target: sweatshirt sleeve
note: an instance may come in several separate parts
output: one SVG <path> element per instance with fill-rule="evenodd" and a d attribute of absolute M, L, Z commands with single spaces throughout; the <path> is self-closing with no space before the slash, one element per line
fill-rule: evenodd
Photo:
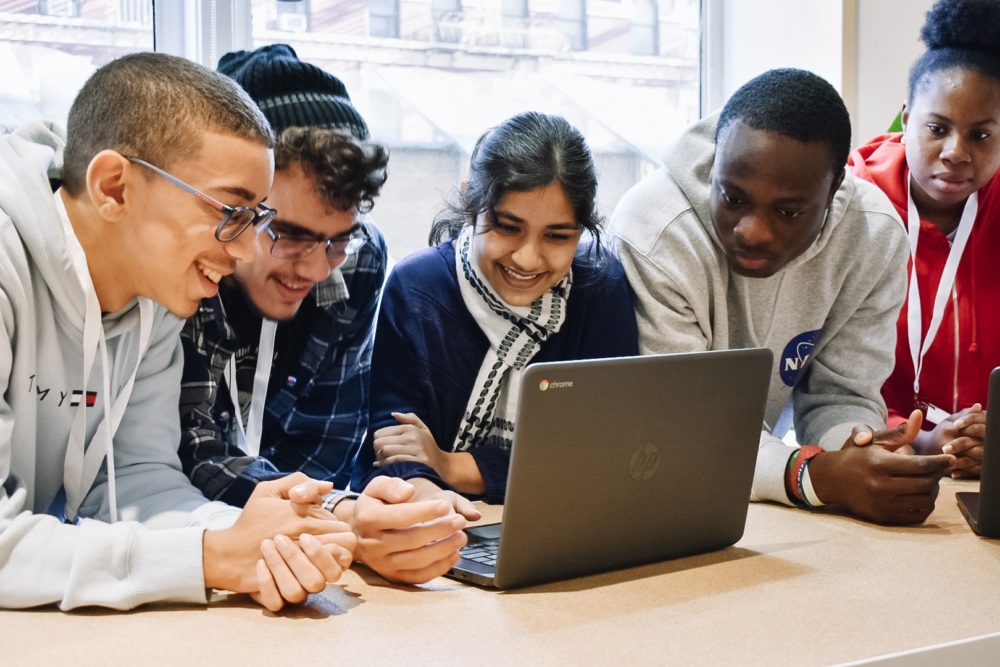
<path fill-rule="evenodd" d="M 186 481 L 176 453 L 180 429 L 175 411 L 163 407 L 176 404 L 180 378 L 179 321 L 158 312 L 152 343 L 140 366 L 133 392 L 114 442 L 119 523 L 111 525 L 108 521 L 108 485 L 105 473 L 99 475 L 80 508 L 78 525 L 63 524 L 57 517 L 26 510 L 29 490 L 24 481 L 11 473 L 15 413 L 7 402 L 0 403 L 0 477 L 4 480 L 0 500 L 0 606 L 19 608 L 55 603 L 65 610 L 94 605 L 124 610 L 153 601 L 205 603 L 202 540 L 205 528 L 225 528 L 233 524 L 239 511 L 220 503 L 209 503 Z M 6 387 L 11 371 L 11 337 L 5 327 L 0 333 L 0 378 Z"/>
<path fill-rule="evenodd" d="M 818 444 L 826 449 L 840 449 L 857 423 L 880 429 L 885 424 L 887 412 L 880 390 L 895 364 L 896 321 L 906 293 L 908 248 L 905 235 L 898 221 L 886 221 L 881 224 L 871 223 L 868 227 L 886 230 L 872 240 L 880 252 L 869 252 L 869 260 L 859 267 L 854 279 L 860 286 L 844 285 L 846 289 L 865 289 L 859 304 L 848 299 L 838 300 L 827 321 L 843 322 L 811 360 L 806 374 L 795 387 L 792 396 L 795 418 L 795 429 L 801 442 Z M 839 308 L 850 308 L 850 312 L 840 313 Z"/>
<path fill-rule="evenodd" d="M 702 305 L 706 300 L 694 301 L 689 298 L 685 286 L 628 242 L 617 238 L 617 251 L 629 281 L 634 290 L 635 316 L 637 322 L 639 339 L 639 350 L 644 354 L 653 354 L 700 351 L 711 349 L 711 322 L 709 314 Z"/>

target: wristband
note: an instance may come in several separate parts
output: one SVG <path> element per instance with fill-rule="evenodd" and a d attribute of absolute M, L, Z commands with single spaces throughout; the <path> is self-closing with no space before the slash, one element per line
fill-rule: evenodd
<path fill-rule="evenodd" d="M 804 493 L 802 482 L 806 467 L 811 458 L 824 451 L 821 447 L 813 445 L 805 445 L 799 448 L 797 457 L 791 471 L 790 483 L 792 491 L 794 495 L 794 500 L 801 504 L 809 505 Z"/>
<path fill-rule="evenodd" d="M 796 463 L 801 451 L 798 447 L 790 455 L 786 466 L 785 485 L 786 494 L 793 503 L 801 502 L 798 492 L 796 473 L 797 468 Z"/>
<path fill-rule="evenodd" d="M 320 506 L 325 510 L 332 514 L 337 505 L 344 500 L 351 499 L 356 499 L 360 496 L 358 493 L 342 490 L 333 490 L 323 496 L 322 501 Z"/>
<path fill-rule="evenodd" d="M 813 487 L 808 469 L 808 463 L 802 467 L 801 482 L 801 491 L 806 505 L 811 508 L 820 507 L 826 505 L 818 497 Z"/>

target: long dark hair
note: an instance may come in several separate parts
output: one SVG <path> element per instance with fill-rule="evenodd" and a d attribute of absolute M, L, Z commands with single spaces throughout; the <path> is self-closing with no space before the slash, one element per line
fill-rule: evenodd
<path fill-rule="evenodd" d="M 524 192 L 559 183 L 573 207 L 576 223 L 592 235 L 595 247 L 599 247 L 601 220 L 596 208 L 597 177 L 591 153 L 583 135 L 562 117 L 533 112 L 526 112 L 514 116 L 486 132 L 478 139 L 470 158 L 468 179 L 464 190 L 456 194 L 456 203 L 451 204 L 436 217 L 429 236 L 430 246 L 451 238 L 456 238 L 465 224 L 470 224 L 482 213 L 494 224 L 493 213 L 501 198 L 508 192 Z"/>

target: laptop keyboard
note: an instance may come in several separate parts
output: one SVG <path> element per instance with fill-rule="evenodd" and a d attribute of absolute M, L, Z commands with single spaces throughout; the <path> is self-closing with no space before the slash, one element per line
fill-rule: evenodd
<path fill-rule="evenodd" d="M 461 550 L 461 556 L 466 559 L 471 560 L 486 565 L 495 566 L 499 545 L 499 540 L 494 540 L 490 541 L 479 541 L 474 544 L 469 545 Z"/>

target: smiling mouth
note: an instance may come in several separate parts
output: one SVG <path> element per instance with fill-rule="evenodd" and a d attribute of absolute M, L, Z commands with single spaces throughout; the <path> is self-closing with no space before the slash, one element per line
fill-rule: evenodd
<path fill-rule="evenodd" d="M 279 285 L 292 292 L 300 292 L 311 288 L 313 284 L 312 282 L 291 283 L 281 279 L 276 278 Z"/>
<path fill-rule="evenodd" d="M 523 274 L 515 271 L 506 266 L 501 265 L 501 268 L 504 273 L 513 280 L 523 282 L 529 282 L 538 279 L 543 273 L 527 274 Z"/>
<path fill-rule="evenodd" d="M 201 272 L 207 279 L 216 284 L 218 284 L 224 276 L 224 274 L 218 271 L 209 268 L 202 265 L 198 265 Z"/>

